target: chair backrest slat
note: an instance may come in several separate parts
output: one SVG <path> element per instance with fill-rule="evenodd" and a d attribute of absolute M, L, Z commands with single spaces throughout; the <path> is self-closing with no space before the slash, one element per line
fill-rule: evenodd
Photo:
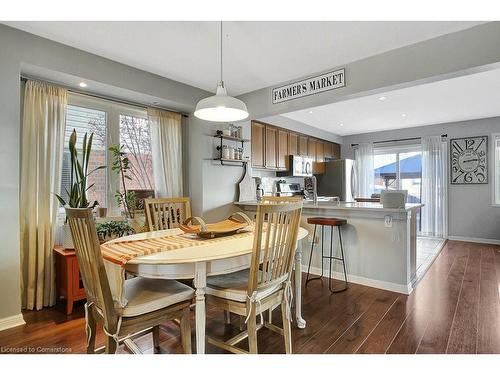
<path fill-rule="evenodd" d="M 248 295 L 252 295 L 253 292 L 261 290 L 283 282 L 289 279 L 296 246 L 302 207 L 302 202 L 296 200 L 292 202 L 279 202 L 275 200 L 272 202 L 259 205 L 257 209 L 255 229 L 255 234 L 250 271 L 248 291 Z"/>
<path fill-rule="evenodd" d="M 165 198 L 145 199 L 144 203 L 146 214 L 146 221 L 150 232 L 151 231 L 178 228 L 179 224 L 191 216 L 190 199 L 186 197 L 180 197 L 178 198 Z"/>
<path fill-rule="evenodd" d="M 102 313 L 106 323 L 116 321 L 117 312 L 115 308 L 101 252 L 94 219 L 90 208 L 73 208 L 65 207 L 67 217 L 71 232 L 80 271 L 88 302 L 92 302 L 99 308 Z"/>

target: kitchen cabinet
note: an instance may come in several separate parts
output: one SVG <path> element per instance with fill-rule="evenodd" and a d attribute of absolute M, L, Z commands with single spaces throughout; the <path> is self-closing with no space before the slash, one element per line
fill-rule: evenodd
<path fill-rule="evenodd" d="M 290 132 L 289 134 L 288 141 L 289 139 L 288 146 L 288 155 L 298 155 L 298 134 Z"/>
<path fill-rule="evenodd" d="M 277 128 L 265 125 L 265 130 L 265 158 L 264 156 L 265 167 L 271 169 L 275 169 L 278 167 L 277 158 L 278 153 L 277 152 L 277 132 L 278 134 Z"/>
<path fill-rule="evenodd" d="M 251 121 L 251 159 L 252 167 L 260 169 L 281 170 L 286 170 L 288 167 L 288 156 L 293 155 L 306 156 L 312 158 L 316 163 L 315 173 L 321 173 L 322 163 L 327 159 L 340 159 L 340 145 L 292 131 L 257 121 Z"/>
<path fill-rule="evenodd" d="M 308 151 L 307 156 L 311 157 L 314 160 L 312 161 L 316 161 L 316 148 L 317 140 L 314 138 L 308 138 Z"/>
<path fill-rule="evenodd" d="M 266 167 L 265 166 L 265 125 L 257 122 L 252 121 L 251 126 L 251 162 L 253 167 L 262 168 Z"/>
<path fill-rule="evenodd" d="M 316 144 L 316 149 L 315 158 L 316 162 L 324 162 L 324 146 L 326 142 L 321 141 L 317 141 Z"/>
<path fill-rule="evenodd" d="M 277 169 L 286 169 L 287 165 L 287 155 L 289 155 L 288 145 L 289 143 L 289 132 L 285 130 L 279 129 L 278 128 L 277 145 Z"/>
<path fill-rule="evenodd" d="M 298 155 L 301 156 L 307 156 L 308 154 L 308 137 L 306 136 L 299 135 L 298 150 Z"/>
<path fill-rule="evenodd" d="M 333 152 L 332 153 L 332 157 L 335 159 L 340 159 L 341 157 L 341 149 L 339 144 L 333 143 L 332 144 L 332 148 Z"/>
<path fill-rule="evenodd" d="M 333 155 L 333 143 L 327 142 L 325 142 L 323 148 L 323 155 L 325 159 L 332 159 Z"/>

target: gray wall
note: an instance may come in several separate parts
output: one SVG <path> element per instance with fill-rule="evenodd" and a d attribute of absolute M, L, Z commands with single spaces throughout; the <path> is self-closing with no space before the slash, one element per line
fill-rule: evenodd
<path fill-rule="evenodd" d="M 0 127 L 2 134 L 0 138 L 0 168 L 2 175 L 0 182 L 0 236 L 2 243 L 0 250 L 0 319 L 19 314 L 21 305 L 20 296 L 19 210 L 20 142 L 20 74 L 35 71 L 47 72 L 52 80 L 56 77 L 76 77 L 93 82 L 99 82 L 110 88 L 115 88 L 118 93 L 127 92 L 139 97 L 158 98 L 170 108 L 188 112 L 192 111 L 197 101 L 209 94 L 202 90 L 149 73 L 17 30 L 0 24 Z"/>
<path fill-rule="evenodd" d="M 448 185 L 448 210 L 449 236 L 463 237 L 494 240 L 500 240 L 500 207 L 492 207 L 493 157 L 493 151 L 491 145 L 491 133 L 500 133 L 500 117 L 433 125 L 380 132 L 368 133 L 344 137 L 344 145 L 342 149 L 342 156 L 346 158 L 354 158 L 354 152 L 350 144 L 355 143 L 370 142 L 431 135 L 448 134 L 448 150 L 449 148 L 449 139 L 463 137 L 489 135 L 489 183 L 478 185 Z M 449 169 L 449 149 L 447 163 Z"/>

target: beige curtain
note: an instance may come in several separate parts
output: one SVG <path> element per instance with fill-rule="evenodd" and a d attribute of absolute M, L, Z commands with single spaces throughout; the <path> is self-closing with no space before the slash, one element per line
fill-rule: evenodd
<path fill-rule="evenodd" d="M 21 163 L 20 208 L 20 232 L 22 277 L 21 285 L 23 308 L 32 309 L 40 309 L 55 303 L 55 281 L 53 256 L 54 236 L 57 210 L 59 205 L 54 194 L 59 192 L 60 186 L 62 155 L 64 138 L 67 97 L 67 90 L 38 82 L 28 81 L 25 88 L 22 128 Z"/>
<path fill-rule="evenodd" d="M 181 115 L 177 113 L 150 108 L 148 108 L 148 116 L 150 126 L 154 176 L 156 197 L 178 197 L 183 195 L 182 149 L 182 136 Z"/>

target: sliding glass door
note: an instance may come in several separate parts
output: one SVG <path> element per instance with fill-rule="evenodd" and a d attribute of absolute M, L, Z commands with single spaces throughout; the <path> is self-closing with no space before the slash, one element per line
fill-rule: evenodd
<path fill-rule="evenodd" d="M 421 144 L 415 145 L 405 145 L 393 147 L 376 147 L 374 150 L 374 163 L 375 193 L 379 194 L 383 190 L 408 190 L 407 203 L 420 203 L 422 191 L 421 181 L 422 177 L 422 159 Z M 420 216 L 420 212 L 418 209 L 417 214 L 417 230 L 420 231 L 421 227 Z"/>

